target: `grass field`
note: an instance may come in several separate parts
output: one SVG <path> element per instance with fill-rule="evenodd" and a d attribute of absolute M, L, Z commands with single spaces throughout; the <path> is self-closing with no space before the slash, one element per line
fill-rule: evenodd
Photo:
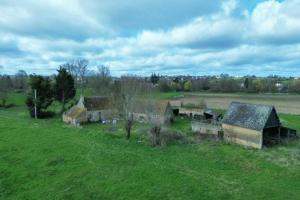
<path fill-rule="evenodd" d="M 128 142 L 125 138 L 121 123 L 117 126 L 92 124 L 80 129 L 63 124 L 59 117 L 46 120 L 34 120 L 29 118 L 20 96 L 16 95 L 10 98 L 19 106 L 6 110 L 0 110 L 0 199 L 141 199 L 279 199 L 300 199 L 300 144 L 298 140 L 286 146 L 282 146 L 261 150 L 246 149 L 236 145 L 206 142 L 192 145 L 174 145 L 158 148 L 153 148 L 140 138 L 140 132 L 145 130 L 142 125 L 135 125 L 133 136 Z M 280 116 L 284 124 L 300 130 L 300 116 L 281 114 Z M 187 130 L 188 122 L 183 120 L 171 127 L 183 131 Z M 174 96 L 166 94 L 162 97 Z"/>

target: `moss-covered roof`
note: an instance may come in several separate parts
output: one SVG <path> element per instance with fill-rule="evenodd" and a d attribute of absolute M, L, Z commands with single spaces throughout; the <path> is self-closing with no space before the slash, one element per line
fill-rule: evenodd
<path fill-rule="evenodd" d="M 275 127 L 280 126 L 280 122 L 275 109 L 274 106 L 263 105 L 249 104 L 237 102 L 232 102 L 229 108 L 224 117 L 223 122 L 223 123 L 227 124 L 241 127 L 260 131 L 268 127 Z"/>
<path fill-rule="evenodd" d="M 88 111 L 99 110 L 103 110 L 110 109 L 111 107 L 111 102 L 109 97 L 101 96 L 95 96 L 93 97 L 84 97 L 84 103 L 85 109 L 86 107 Z"/>
<path fill-rule="evenodd" d="M 142 100 L 139 100 L 135 101 L 133 106 L 131 109 L 132 112 L 139 113 L 146 113 L 152 114 L 159 115 L 163 116 L 166 112 L 167 109 L 170 105 L 168 101 L 160 100 L 162 101 L 150 101 Z"/>

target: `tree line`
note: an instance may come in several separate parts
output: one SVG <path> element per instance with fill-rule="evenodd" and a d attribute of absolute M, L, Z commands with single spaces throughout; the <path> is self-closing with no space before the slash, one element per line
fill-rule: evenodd
<path fill-rule="evenodd" d="M 300 79 L 282 77 L 278 76 L 258 77 L 254 76 L 236 77 L 228 76 L 230 75 L 210 76 L 195 77 L 187 76 L 162 76 L 153 75 L 148 79 L 162 92 L 181 91 L 192 92 L 203 92 L 238 93 L 242 92 L 249 93 L 295 93 L 300 94 Z M 157 77 L 153 82 L 153 76 Z"/>
<path fill-rule="evenodd" d="M 42 82 L 44 87 L 51 87 L 51 91 L 60 91 L 61 95 L 65 96 L 59 100 L 62 104 L 62 111 L 67 101 L 65 97 L 69 95 L 66 91 L 62 91 L 61 84 L 54 86 L 54 83 L 62 80 L 56 80 L 58 77 L 64 79 L 60 73 L 68 73 L 63 75 L 71 77 L 74 84 L 75 92 L 78 91 L 82 96 L 85 92 L 85 89 L 88 88 L 89 93 L 95 95 L 110 95 L 113 91 L 112 87 L 116 81 L 121 80 L 123 77 L 113 77 L 110 72 L 109 67 L 102 65 L 97 66 L 95 70 L 90 70 L 89 61 L 85 59 L 78 59 L 61 65 L 57 75 L 52 75 L 47 77 L 35 75 L 29 75 L 23 70 L 19 70 L 14 76 L 0 75 L 0 107 L 9 107 L 13 105 L 8 103 L 8 93 L 13 90 L 19 92 L 28 93 L 32 95 L 31 87 L 37 87 L 37 83 Z M 146 83 L 149 83 L 160 92 L 182 91 L 193 92 L 214 92 L 233 93 L 237 92 L 256 93 L 295 93 L 300 94 L 300 79 L 291 78 L 276 76 L 261 77 L 251 76 L 240 77 L 238 78 L 223 74 L 219 76 L 203 76 L 199 77 L 185 76 L 161 76 L 158 74 L 153 73 L 150 77 L 144 77 L 132 76 L 133 78 L 142 80 Z M 58 92 L 51 92 L 50 96 L 57 100 L 59 99 L 56 93 Z M 47 104 L 47 103 L 40 107 L 43 109 Z M 32 102 L 28 100 L 28 105 L 32 104 Z M 67 91 L 71 90 L 70 87 Z"/>

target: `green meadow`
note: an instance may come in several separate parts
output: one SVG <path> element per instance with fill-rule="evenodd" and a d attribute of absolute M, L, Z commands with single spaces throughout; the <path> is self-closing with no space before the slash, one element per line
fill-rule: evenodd
<path fill-rule="evenodd" d="M 89 124 L 80 129 L 64 124 L 60 117 L 42 120 L 30 119 L 24 103 L 24 97 L 20 94 L 12 94 L 9 100 L 17 105 L 9 109 L 0 109 L 0 199 L 107 199 L 117 200 L 148 199 L 248 199 L 300 199 L 300 142 L 296 141 L 289 144 L 261 150 L 248 149 L 240 146 L 222 143 L 204 142 L 197 144 L 174 144 L 158 148 L 152 148 L 143 137 L 147 131 L 143 124 L 134 124 L 133 136 L 130 140 L 126 140 L 122 124 L 112 125 Z M 300 116 L 284 114 L 280 118 L 284 124 L 300 131 Z M 181 131 L 189 131 L 189 121 L 177 119 L 178 121 L 171 128 Z M 168 98 L 178 94 L 162 94 L 160 98 Z"/>

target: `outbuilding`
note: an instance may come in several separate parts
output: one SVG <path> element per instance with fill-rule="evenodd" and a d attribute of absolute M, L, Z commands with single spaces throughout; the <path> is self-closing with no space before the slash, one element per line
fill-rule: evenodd
<path fill-rule="evenodd" d="M 264 146 L 268 146 L 274 144 L 279 143 L 287 138 L 296 138 L 296 131 L 288 128 L 282 127 L 278 115 L 274 106 L 264 105 L 249 104 L 237 102 L 232 102 L 222 122 L 222 126 L 224 133 L 224 139 L 228 141 L 246 146 L 260 149 Z"/>
<path fill-rule="evenodd" d="M 171 123 L 174 119 L 174 115 L 171 107 L 169 101 L 161 101 L 141 100 L 137 100 L 139 101 L 135 101 L 134 105 L 130 110 L 130 114 L 132 114 L 134 122 L 135 121 L 137 121 L 143 123 L 153 123 L 161 125 L 167 124 Z"/>

